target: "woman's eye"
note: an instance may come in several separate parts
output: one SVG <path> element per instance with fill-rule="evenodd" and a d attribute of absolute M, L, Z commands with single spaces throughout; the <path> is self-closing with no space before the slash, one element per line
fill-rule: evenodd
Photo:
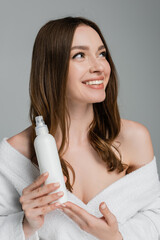
<path fill-rule="evenodd" d="M 80 59 L 84 57 L 84 53 L 80 52 L 76 54 L 71 58 L 76 59 L 74 58 L 79 59 Z"/>
<path fill-rule="evenodd" d="M 104 51 L 100 53 L 100 56 L 105 57 L 105 59 L 107 54 L 106 51 Z"/>

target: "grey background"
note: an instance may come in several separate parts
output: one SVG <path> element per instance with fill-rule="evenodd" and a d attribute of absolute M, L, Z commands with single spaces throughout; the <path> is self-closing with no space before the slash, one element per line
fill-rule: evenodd
<path fill-rule="evenodd" d="M 21 0 L 0 0 L 0 140 L 4 137 L 9 137 L 21 131 L 29 126 L 29 119 L 28 115 L 29 103 L 29 98 L 28 89 L 31 59 L 32 49 L 35 37 L 38 31 L 42 25 L 51 19 L 68 16 L 84 16 L 96 22 L 100 27 L 106 39 L 118 72 L 120 82 L 119 97 L 119 105 L 122 119 L 124 118 L 139 122 L 146 126 L 150 132 L 157 161 L 159 172 L 160 174 L 160 150 L 159 146 L 160 134 L 160 93 L 159 95 L 160 85 L 159 77 L 160 75 L 160 49 L 159 45 L 160 41 L 160 0 L 99 0 L 83 0 L 79 1 L 73 0 L 29 0 L 25 1 Z"/>

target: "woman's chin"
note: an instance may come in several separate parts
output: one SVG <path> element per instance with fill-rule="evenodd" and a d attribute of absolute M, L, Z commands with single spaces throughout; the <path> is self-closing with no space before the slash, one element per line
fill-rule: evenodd
<path fill-rule="evenodd" d="M 92 99 L 92 103 L 99 103 L 104 101 L 106 97 L 105 93 L 102 97 L 102 95 L 100 96 L 96 96 Z"/>

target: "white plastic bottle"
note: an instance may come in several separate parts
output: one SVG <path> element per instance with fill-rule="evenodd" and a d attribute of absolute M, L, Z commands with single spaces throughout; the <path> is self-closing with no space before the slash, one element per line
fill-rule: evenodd
<path fill-rule="evenodd" d="M 54 192 L 64 191 L 64 195 L 58 200 L 59 203 L 63 203 L 67 202 L 67 192 L 62 171 L 61 164 L 58 153 L 56 143 L 54 137 L 50 134 L 49 133 L 47 125 L 46 126 L 44 122 L 42 116 L 38 116 L 35 118 L 36 122 L 36 127 L 35 129 L 37 137 L 35 138 L 34 143 L 35 150 L 41 174 L 48 171 L 49 175 L 45 183 L 46 184 L 58 182 L 60 183 L 60 187 Z"/>

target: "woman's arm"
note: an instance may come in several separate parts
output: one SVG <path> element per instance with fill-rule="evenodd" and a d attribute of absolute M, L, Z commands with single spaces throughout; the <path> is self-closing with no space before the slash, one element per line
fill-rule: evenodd
<path fill-rule="evenodd" d="M 11 145 L 9 148 L 7 141 L 3 139 L 0 143 L 0 200 L 0 240 L 25 240 L 25 237 L 23 229 L 23 223 L 24 213 L 22 209 L 21 205 L 19 201 L 20 195 L 21 190 L 27 183 L 24 176 L 26 176 L 23 171 L 23 165 L 24 159 L 18 153 L 19 159 L 17 159 L 17 154 L 14 148 L 11 152 Z M 39 240 L 37 233 L 36 232 L 29 240 Z M 25 167 L 29 167 L 25 161 Z M 23 180 L 22 178 L 23 175 Z"/>
<path fill-rule="evenodd" d="M 17 152 L 17 148 L 21 144 L 12 149 L 10 145 L 11 141 L 2 141 L 0 144 L 0 181 L 1 185 L 0 192 L 0 239 L 5 240 L 15 239 L 15 240 L 19 239 L 23 240 L 25 237 L 30 240 L 38 240 L 38 229 L 41 228 L 44 222 L 44 216 L 48 213 L 54 210 L 59 207 L 55 203 L 51 204 L 53 201 L 57 201 L 62 196 L 58 196 L 57 193 L 49 194 L 60 187 L 52 184 L 44 185 L 44 183 L 48 176 L 48 174 L 43 174 L 39 176 L 39 172 L 37 169 L 36 173 L 30 162 L 25 158 L 23 154 Z M 5 234 L 5 238 L 1 234 Z M 13 145 L 13 137 L 12 140 L 12 147 Z M 21 146 L 19 150 L 22 150 Z"/>
<path fill-rule="evenodd" d="M 125 156 L 126 156 L 129 163 L 129 167 L 127 171 L 127 173 L 129 173 L 145 165 L 153 160 L 154 156 L 154 152 L 151 138 L 150 134 L 148 130 L 145 126 L 140 123 L 124 119 L 122 121 L 122 127 L 123 143 L 122 141 L 123 149 L 124 153 L 125 151 Z"/>
<path fill-rule="evenodd" d="M 158 240 L 160 237 L 160 193 L 159 197 L 149 205 L 142 209 L 134 216 L 127 220 L 124 224 L 120 226 L 120 232 L 122 233 L 124 240 Z M 126 143 L 126 147 L 129 154 L 130 164 L 128 171 L 128 173 L 133 171 L 137 169 L 150 162 L 154 158 L 154 153 L 151 139 L 150 134 L 147 128 L 141 124 L 136 122 L 125 120 L 124 128 L 125 128 Z"/>
<path fill-rule="evenodd" d="M 160 195 L 154 202 L 144 208 L 134 216 L 132 217 L 128 220 L 122 225 L 119 226 L 119 231 L 120 231 L 122 235 L 124 240 L 159 240 L 160 238 Z"/>
<path fill-rule="evenodd" d="M 1 185 L 0 190 L 0 239 L 3 240 L 25 240 L 25 236 L 23 230 L 23 223 L 24 213 L 21 208 L 21 206 L 19 202 L 19 195 L 18 193 L 12 184 L 4 175 L 0 169 L 0 181 Z M 39 238 L 37 233 L 35 233 L 31 238 L 30 236 L 29 240 L 38 240 Z"/>

